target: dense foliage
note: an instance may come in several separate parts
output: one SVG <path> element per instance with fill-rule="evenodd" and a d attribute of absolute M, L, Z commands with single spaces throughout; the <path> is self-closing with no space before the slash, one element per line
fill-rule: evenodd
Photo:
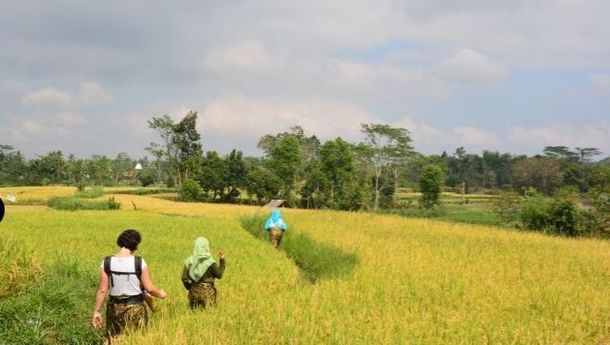
<path fill-rule="evenodd" d="M 575 230 L 563 224 L 573 218 L 580 222 L 580 203 L 590 208 L 587 224 L 608 228 L 610 160 L 593 161 L 601 152 L 594 148 L 570 148 L 563 146 L 546 146 L 541 155 L 529 156 L 487 151 L 480 154 L 466 152 L 461 146 L 452 154 L 424 155 L 414 151 L 408 130 L 383 124 L 362 124 L 363 141 L 352 143 L 338 137 L 321 143 L 316 135 L 308 136 L 299 125 L 277 134 L 267 134 L 260 138 L 257 146 L 264 154 L 260 157 L 246 157 L 237 149 L 224 156 L 212 150 L 205 151 L 196 125 L 198 113 L 189 111 L 183 119 L 177 122 L 167 115 L 152 118 L 147 125 L 159 134 L 160 142 L 150 144 L 146 149 L 154 158 L 133 159 L 121 152 L 113 159 L 103 156 L 78 158 L 71 154 L 66 157 L 61 151 L 53 151 L 29 160 L 9 145 L 0 145 L 0 185 L 103 185 L 177 187 L 181 200 L 232 203 L 264 204 L 273 199 L 284 199 L 288 207 L 325 208 L 348 210 L 410 209 L 409 213 L 416 214 L 417 203 L 402 203 L 398 190 L 405 189 L 423 193 L 420 206 L 426 209 L 425 214 L 443 214 L 442 210 L 432 209 L 441 203 L 442 192 L 462 193 L 462 202 L 468 202 L 467 193 L 496 194 L 508 189 L 522 198 L 529 189 L 541 193 L 540 200 L 553 195 L 563 187 L 571 186 L 580 197 L 539 209 L 534 204 L 530 221 L 518 220 L 537 199 L 530 196 L 519 209 L 497 208 L 504 218 L 525 228 L 548 229 L 573 236 Z M 542 221 L 532 214 L 548 210 L 547 217 L 560 218 L 564 221 Z"/>

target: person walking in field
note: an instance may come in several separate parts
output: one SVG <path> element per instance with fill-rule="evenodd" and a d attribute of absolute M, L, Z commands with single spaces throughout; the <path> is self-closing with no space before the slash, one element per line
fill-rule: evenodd
<path fill-rule="evenodd" d="M 226 264 L 224 253 L 222 250 L 218 250 L 219 264 L 212 258 L 209 241 L 204 237 L 198 237 L 194 243 L 193 254 L 185 260 L 181 278 L 184 286 L 189 291 L 188 296 L 189 304 L 192 309 L 203 307 L 203 308 L 215 306 L 217 302 L 217 291 L 214 283 L 215 279 L 221 279 L 224 273 Z"/>
<path fill-rule="evenodd" d="M 266 221 L 264 225 L 264 230 L 269 232 L 269 238 L 271 243 L 274 248 L 278 248 L 280 244 L 284 232 L 287 231 L 288 227 L 281 215 L 279 209 L 275 208 L 272 212 Z"/>
<path fill-rule="evenodd" d="M 167 296 L 165 291 L 156 287 L 151 280 L 150 273 L 146 262 L 143 258 L 133 255 L 141 241 L 141 234 L 132 228 L 124 231 L 118 236 L 117 243 L 120 249 L 115 255 L 106 257 L 101 263 L 99 277 L 99 283 L 95 299 L 95 306 L 91 322 L 94 328 L 102 327 L 102 316 L 100 310 L 108 292 L 109 296 L 106 311 L 106 321 L 107 337 L 113 337 L 126 331 L 144 327 L 148 320 L 147 312 L 144 301 L 152 296 L 163 299 Z"/>

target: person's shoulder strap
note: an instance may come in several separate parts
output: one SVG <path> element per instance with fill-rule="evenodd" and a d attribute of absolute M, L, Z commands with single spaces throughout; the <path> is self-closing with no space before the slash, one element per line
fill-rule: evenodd
<path fill-rule="evenodd" d="M 142 257 L 138 256 L 135 256 L 134 261 L 134 265 L 135 273 L 139 281 L 140 279 L 141 281 L 142 265 Z"/>
<path fill-rule="evenodd" d="M 111 256 L 106 256 L 104 259 L 103 265 L 104 271 L 108 276 L 110 280 L 111 284 L 111 286 L 114 286 L 113 278 L 112 273 L 110 268 L 111 260 Z"/>

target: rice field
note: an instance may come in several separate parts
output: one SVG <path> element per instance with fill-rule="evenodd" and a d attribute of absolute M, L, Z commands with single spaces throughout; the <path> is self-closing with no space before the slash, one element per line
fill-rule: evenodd
<path fill-rule="evenodd" d="M 0 236 L 31 250 L 45 268 L 64 255 L 74 258 L 95 278 L 102 258 L 116 251 L 115 238 L 125 228 L 141 230 L 143 241 L 138 252 L 148 261 L 155 285 L 165 289 L 170 296 L 164 300 L 155 300 L 160 312 L 154 314 L 147 330 L 118 338 L 118 344 L 608 344 L 610 338 L 610 242 L 600 240 L 559 238 L 496 228 L 374 214 L 328 211 L 284 210 L 284 216 L 292 232 L 305 234 L 317 242 L 357 257 L 357 264 L 345 274 L 320 279 L 313 283 L 303 280 L 296 265 L 285 253 L 256 238 L 241 227 L 240 217 L 266 214 L 271 210 L 247 206 L 177 203 L 148 196 L 116 195 L 123 208 L 118 211 L 58 211 L 39 206 L 8 206 L 5 218 L 0 225 Z M 227 258 L 225 277 L 217 283 L 220 304 L 217 308 L 192 312 L 187 307 L 186 293 L 180 281 L 181 263 L 190 254 L 193 240 L 198 236 L 208 236 L 213 249 L 223 248 Z M 33 192 L 45 199 L 64 189 L 24 190 L 24 197 Z M 94 291 L 81 298 L 93 308 Z M 86 314 L 74 321 L 86 324 L 91 316 Z M 339 263 L 320 257 L 328 266 Z"/>

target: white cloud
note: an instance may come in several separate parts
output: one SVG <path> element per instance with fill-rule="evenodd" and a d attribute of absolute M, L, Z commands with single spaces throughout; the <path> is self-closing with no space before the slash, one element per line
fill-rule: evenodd
<path fill-rule="evenodd" d="M 496 145 L 499 141 L 495 133 L 493 133 L 484 129 L 474 127 L 466 126 L 460 126 L 455 128 L 451 131 L 458 138 L 456 138 L 458 142 L 463 143 L 467 145 L 473 145 L 479 147 L 491 147 Z"/>
<path fill-rule="evenodd" d="M 605 122 L 594 124 L 593 123 L 576 125 L 564 124 L 556 124 L 545 127 L 540 127 L 515 126 L 508 128 L 507 133 L 508 135 L 507 146 L 514 148 L 518 147 L 523 148 L 535 148 L 540 153 L 545 146 L 552 146 L 561 145 L 571 147 L 592 147 L 600 149 L 607 154 L 610 153 L 610 141 L 607 139 L 610 138 L 610 123 Z"/>
<path fill-rule="evenodd" d="M 360 124 L 364 122 L 374 122 L 379 120 L 376 116 L 354 103 L 323 99 L 299 100 L 292 100 L 268 98 L 251 98 L 239 95 L 231 95 L 212 100 L 205 105 L 200 122 L 200 127 L 204 135 L 223 136 L 227 138 L 236 137 L 245 137 L 256 139 L 265 134 L 276 133 L 287 130 L 290 126 L 301 125 L 308 134 L 314 134 L 324 139 L 331 139 L 338 136 L 348 139 L 357 139 L 360 134 Z"/>
<path fill-rule="evenodd" d="M 212 70 L 219 70 L 236 68 L 243 69 L 257 69 L 263 67 L 269 67 L 273 60 L 261 42 L 257 41 L 246 41 L 235 44 L 228 45 L 210 52 L 204 57 L 203 62 L 204 68 Z"/>
<path fill-rule="evenodd" d="M 22 104 L 30 106 L 47 107 L 60 108 L 64 108 L 71 107 L 74 103 L 75 99 L 73 94 L 69 92 L 61 91 L 54 88 L 47 88 L 32 92 L 26 95 L 22 99 Z"/>
<path fill-rule="evenodd" d="M 86 82 L 81 84 L 77 92 L 69 91 L 63 91 L 52 87 L 48 87 L 40 90 L 31 92 L 25 95 L 21 99 L 22 105 L 37 107 L 43 109 L 51 108 L 52 109 L 68 109 L 77 107 L 106 104 L 112 101 L 112 96 L 102 87 L 98 83 Z"/>
<path fill-rule="evenodd" d="M 440 63 L 436 71 L 437 75 L 441 78 L 449 81 L 462 82 L 466 83 L 471 82 L 490 82 L 499 80 L 505 78 L 507 75 L 506 67 L 499 63 L 493 61 L 486 56 L 473 50 L 468 49 L 464 49 L 451 58 Z"/>

